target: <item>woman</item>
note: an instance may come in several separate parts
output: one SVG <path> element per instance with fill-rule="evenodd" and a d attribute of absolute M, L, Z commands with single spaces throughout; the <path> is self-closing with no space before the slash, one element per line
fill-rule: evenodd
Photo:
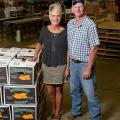
<path fill-rule="evenodd" d="M 34 58 L 33 56 L 33 60 L 36 60 L 39 52 L 42 48 L 42 46 L 44 46 L 43 53 L 42 63 L 43 75 L 43 83 L 46 85 L 49 99 L 52 106 L 52 113 L 48 118 L 47 120 L 60 120 L 60 112 L 63 96 L 63 89 L 64 77 L 67 77 L 69 73 L 69 65 L 67 64 L 69 59 L 67 61 L 67 36 L 66 29 L 60 25 L 60 23 L 62 16 L 62 9 L 60 4 L 59 3 L 55 3 L 55 4 L 50 5 L 49 9 L 49 13 L 50 25 L 47 26 L 42 28 L 40 33 L 39 40 L 39 41 L 36 46 L 36 52 Z"/>

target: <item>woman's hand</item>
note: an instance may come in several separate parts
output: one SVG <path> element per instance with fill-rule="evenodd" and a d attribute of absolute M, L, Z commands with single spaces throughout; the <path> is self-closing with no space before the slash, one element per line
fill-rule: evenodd
<path fill-rule="evenodd" d="M 65 78 L 67 81 L 70 75 L 70 69 L 67 67 L 66 66 L 64 77 L 65 75 Z"/>
<path fill-rule="evenodd" d="M 38 57 L 39 56 L 34 55 L 33 57 L 28 59 L 30 61 L 37 61 Z"/>

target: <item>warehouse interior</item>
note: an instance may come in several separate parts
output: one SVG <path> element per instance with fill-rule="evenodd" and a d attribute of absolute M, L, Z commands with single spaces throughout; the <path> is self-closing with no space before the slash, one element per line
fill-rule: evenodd
<path fill-rule="evenodd" d="M 98 50 L 96 58 L 97 74 L 96 72 L 97 84 L 97 93 L 100 99 L 101 103 L 101 108 L 102 116 L 101 120 L 120 120 L 120 103 L 119 105 L 120 98 L 120 81 L 119 83 L 120 78 L 119 74 L 120 74 L 120 0 L 86 0 L 86 14 L 96 23 L 98 31 L 100 41 L 100 45 L 98 46 Z M 62 25 L 66 26 L 68 21 L 74 17 L 71 11 L 71 0 L 0 0 L 0 48 L 23 48 L 34 49 L 36 44 L 38 40 L 39 32 L 42 26 L 49 24 L 48 12 L 48 8 L 50 4 L 56 2 L 60 2 L 63 8 L 63 12 Z M 42 78 L 40 77 L 36 79 L 38 79 L 40 83 L 37 89 L 39 91 L 40 89 L 39 102 L 37 113 L 38 115 L 37 120 L 45 120 L 51 110 L 51 109 L 47 102 L 47 98 L 46 91 L 42 83 Z M 62 109 L 61 113 L 62 115 L 62 120 L 72 120 L 71 115 L 71 100 L 70 91 L 69 80 L 64 82 L 64 93 Z M 83 115 L 79 118 L 74 120 L 89 120 L 89 114 L 87 106 L 87 102 L 86 97 L 84 97 L 83 110 Z M 1 107 L 3 105 L 0 105 L 0 109 Z M 0 59 L 1 61 L 1 54 Z"/>

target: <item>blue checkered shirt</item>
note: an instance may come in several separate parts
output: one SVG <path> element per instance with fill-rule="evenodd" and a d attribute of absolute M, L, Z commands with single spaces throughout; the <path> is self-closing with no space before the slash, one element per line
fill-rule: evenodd
<path fill-rule="evenodd" d="M 75 18 L 69 21 L 67 25 L 67 33 L 68 43 L 68 47 L 70 54 L 70 58 L 75 60 L 79 60 L 84 62 L 88 62 L 89 60 L 89 55 L 91 47 L 93 47 L 99 45 L 100 43 L 98 36 L 98 35 L 95 23 L 87 16 L 85 16 L 83 22 L 82 20 L 82 24 L 79 26 L 76 25 L 76 20 Z"/>

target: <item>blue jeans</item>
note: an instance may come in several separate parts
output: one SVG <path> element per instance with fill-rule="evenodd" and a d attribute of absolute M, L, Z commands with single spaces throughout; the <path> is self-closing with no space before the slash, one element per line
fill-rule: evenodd
<path fill-rule="evenodd" d="M 72 103 L 72 114 L 74 115 L 78 115 L 82 114 L 82 89 L 87 97 L 88 101 L 88 103 L 89 111 L 91 120 L 100 120 L 100 116 L 101 112 L 100 103 L 99 99 L 97 98 L 96 91 L 96 87 L 95 70 L 95 65 L 92 70 L 91 77 L 89 79 L 85 80 L 82 75 L 83 72 L 87 65 L 88 64 L 84 62 L 78 63 L 74 63 L 71 59 L 70 66 L 70 85 L 71 89 Z"/>

